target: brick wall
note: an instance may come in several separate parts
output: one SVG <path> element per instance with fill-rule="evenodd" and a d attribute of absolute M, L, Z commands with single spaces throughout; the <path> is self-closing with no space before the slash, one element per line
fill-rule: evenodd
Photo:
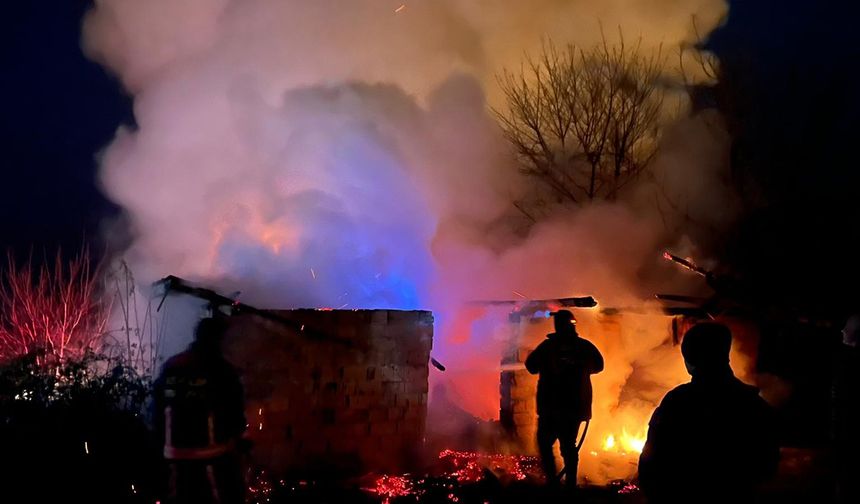
<path fill-rule="evenodd" d="M 307 331 L 334 337 L 349 344 L 308 337 L 283 325 L 251 316 L 234 318 L 225 343 L 225 354 L 240 372 L 245 390 L 250 439 L 254 442 L 252 458 L 257 465 L 278 474 L 315 473 L 359 474 L 369 471 L 400 471 L 410 469 L 422 445 L 427 406 L 429 354 L 432 346 L 433 318 L 429 311 L 368 310 L 346 311 L 290 310 L 276 313 L 305 326 Z"/>

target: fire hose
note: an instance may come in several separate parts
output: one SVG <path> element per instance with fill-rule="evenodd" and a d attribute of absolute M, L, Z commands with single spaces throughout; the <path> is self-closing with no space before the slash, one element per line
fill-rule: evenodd
<path fill-rule="evenodd" d="M 578 441 L 575 447 L 577 455 L 584 443 L 585 438 L 590 424 L 590 418 L 584 422 L 585 424 L 583 430 Z M 567 470 L 567 466 L 564 466 L 561 470 L 556 477 L 556 481 L 560 481 L 562 477 L 566 474 Z"/>

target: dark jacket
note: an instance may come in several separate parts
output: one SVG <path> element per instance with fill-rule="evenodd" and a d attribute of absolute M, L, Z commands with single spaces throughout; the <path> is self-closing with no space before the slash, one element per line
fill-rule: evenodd
<path fill-rule="evenodd" d="M 537 409 L 539 415 L 560 415 L 571 421 L 583 421 L 591 418 L 592 390 L 590 375 L 603 371 L 604 363 L 601 354 L 592 343 L 579 337 L 576 333 L 566 334 L 550 333 L 526 359 L 525 365 L 530 374 L 539 374 L 537 397 Z"/>
<path fill-rule="evenodd" d="M 668 393 L 654 413 L 650 421 L 647 441 L 640 458 L 639 467 L 640 486 L 651 502 L 751 502 L 756 486 L 771 477 L 776 471 L 779 455 L 776 427 L 771 408 L 759 397 L 757 389 L 738 380 L 728 368 L 712 376 L 695 376 L 691 382 L 679 386 Z"/>
<path fill-rule="evenodd" d="M 843 446 L 850 445 L 849 451 L 856 455 L 856 450 L 860 440 L 860 349 L 845 345 L 840 345 L 836 354 L 835 373 L 833 387 L 833 435 L 837 444 Z"/>
<path fill-rule="evenodd" d="M 219 353 L 194 344 L 186 351 L 171 358 L 166 362 L 154 388 L 154 420 L 156 432 L 165 446 L 169 434 L 170 445 L 179 449 L 201 449 L 212 446 L 238 443 L 246 427 L 242 386 L 238 375 L 234 369 Z M 169 407 L 170 433 L 166 431 L 167 416 L 166 412 Z"/>

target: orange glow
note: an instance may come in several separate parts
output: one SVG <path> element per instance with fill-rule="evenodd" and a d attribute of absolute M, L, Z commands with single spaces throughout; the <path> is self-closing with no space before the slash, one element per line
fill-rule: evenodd
<path fill-rule="evenodd" d="M 290 231 L 279 226 L 270 226 L 264 225 L 260 231 L 259 234 L 260 241 L 275 254 L 280 254 L 283 249 L 295 241 L 293 234 Z"/>
<path fill-rule="evenodd" d="M 254 244 L 263 247 L 275 255 L 282 255 L 291 252 L 299 241 L 299 236 L 296 228 L 278 221 L 274 222 L 264 220 L 262 216 L 254 215 L 240 227 L 230 220 L 217 220 L 212 223 L 211 230 L 212 241 L 208 248 L 207 261 L 208 266 L 200 273 L 207 274 L 219 272 L 219 258 L 225 240 L 234 239 L 237 234 L 241 235 L 245 243 Z M 311 275 L 315 277 L 315 271 Z"/>
<path fill-rule="evenodd" d="M 578 310 L 577 315 L 579 333 L 594 343 L 602 353 L 605 361 L 604 371 L 591 377 L 594 390 L 593 414 L 581 452 L 592 456 L 581 457 L 579 474 L 583 481 L 598 485 L 635 476 L 638 459 L 647 438 L 649 419 L 666 392 L 689 380 L 679 349 L 673 344 L 671 318 L 660 315 L 627 313 L 608 316 L 593 310 Z M 523 341 L 528 348 L 545 338 L 544 334 L 551 331 L 551 320 L 537 322 L 529 321 Z M 520 379 L 519 387 L 529 386 Z M 534 393 L 534 388 L 520 393 Z M 534 387 L 538 379 L 533 378 Z"/>

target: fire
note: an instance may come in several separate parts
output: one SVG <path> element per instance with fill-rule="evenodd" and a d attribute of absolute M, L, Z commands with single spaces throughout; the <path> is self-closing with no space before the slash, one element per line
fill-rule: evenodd
<path fill-rule="evenodd" d="M 630 434 L 626 428 L 622 428 L 621 434 L 616 437 L 614 433 L 609 433 L 604 439 L 602 446 L 603 452 L 615 452 L 623 454 L 638 454 L 642 452 L 647 438 L 647 427 L 636 434 Z"/>
<path fill-rule="evenodd" d="M 603 444 L 603 447 L 604 451 L 608 451 L 613 449 L 615 446 L 615 442 L 614 435 L 610 434 L 609 434 Z"/>

